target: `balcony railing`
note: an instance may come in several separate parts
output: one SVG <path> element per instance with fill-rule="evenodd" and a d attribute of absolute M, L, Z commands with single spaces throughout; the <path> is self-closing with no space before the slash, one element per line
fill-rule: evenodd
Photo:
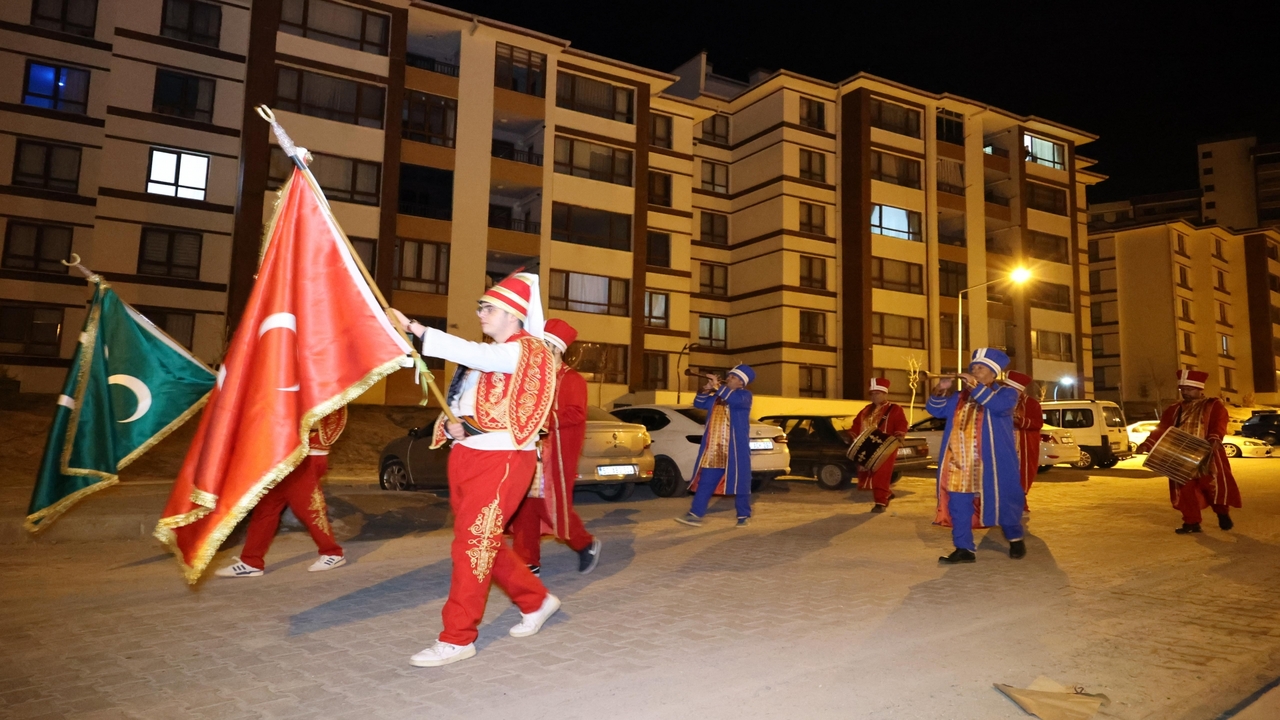
<path fill-rule="evenodd" d="M 441 61 L 431 57 L 408 53 L 406 56 L 406 64 L 409 66 L 453 77 L 457 77 L 459 73 L 459 66 Z"/>
<path fill-rule="evenodd" d="M 988 189 L 984 194 L 985 202 L 986 202 L 1007 207 L 1010 205 L 1010 199 L 1006 197 L 1003 197 Z"/>
<path fill-rule="evenodd" d="M 942 182 L 937 182 L 937 191 L 960 196 L 965 195 L 965 189 L 961 186 L 954 185 Z"/>
<path fill-rule="evenodd" d="M 398 206 L 398 212 L 402 214 L 420 217 L 443 220 L 451 220 L 452 206 L 442 206 L 429 204 L 428 202 L 410 199 L 401 199 Z"/>
<path fill-rule="evenodd" d="M 983 147 L 983 153 L 993 155 L 998 157 L 1009 158 L 1011 153 L 1006 149 L 990 145 L 988 145 Z"/>
<path fill-rule="evenodd" d="M 510 160 L 516 162 L 538 166 L 542 166 L 543 162 L 543 155 L 526 150 L 520 150 L 495 144 L 492 148 L 492 156 L 496 158 Z"/>
<path fill-rule="evenodd" d="M 940 244 L 961 247 L 965 247 L 967 244 L 966 239 L 964 235 L 952 235 L 940 233 L 938 239 Z"/>
<path fill-rule="evenodd" d="M 536 221 L 502 217 L 489 217 L 488 226 L 492 228 L 509 230 L 519 232 L 540 235 L 541 231 L 541 223 Z"/>

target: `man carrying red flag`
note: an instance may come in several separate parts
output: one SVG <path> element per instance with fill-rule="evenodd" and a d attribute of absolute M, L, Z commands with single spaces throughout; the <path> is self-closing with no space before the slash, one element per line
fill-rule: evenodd
<path fill-rule="evenodd" d="M 1164 410 L 1158 426 L 1138 448 L 1139 453 L 1148 453 L 1170 428 L 1176 427 L 1197 437 L 1207 440 L 1213 448 L 1208 472 L 1180 486 L 1173 481 L 1169 481 L 1171 504 L 1183 514 L 1183 526 L 1174 530 L 1178 534 L 1201 533 L 1202 508 L 1211 506 L 1217 515 L 1221 530 L 1231 530 L 1234 525 L 1229 509 L 1242 507 L 1240 492 L 1222 444 L 1222 439 L 1226 435 L 1229 418 L 1225 405 L 1219 399 L 1204 397 L 1204 386 L 1209 374 L 1198 370 L 1178 370 L 1177 375 L 1179 389 L 1183 399 Z"/>
<path fill-rule="evenodd" d="M 397 320 L 421 342 L 421 354 L 459 364 L 446 399 L 459 422 L 449 422 L 444 412 L 436 424 L 432 448 L 454 441 L 448 462 L 450 501 L 455 520 L 451 554 L 453 565 L 449 595 L 442 612 L 444 628 L 435 644 L 410 658 L 412 666 L 437 667 L 474 657 L 478 625 L 483 616 L 491 582 L 496 582 L 520 609 L 523 619 L 508 632 L 512 637 L 531 637 L 561 605 L 503 540 L 504 529 L 529 490 L 536 466 L 536 441 L 550 414 L 555 392 L 555 359 L 542 340 L 543 322 L 537 275 L 517 272 L 485 292 L 477 310 L 482 330 L 494 343 L 471 342 L 419 324 L 394 311 Z"/>
<path fill-rule="evenodd" d="M 542 472 L 536 479 L 529 497 L 522 502 L 510 525 L 514 548 L 535 575 L 540 575 L 540 541 L 544 532 L 564 541 L 579 557 L 578 573 L 589 574 L 598 564 L 601 542 L 590 534 L 573 508 L 573 495 L 579 459 L 586 435 L 587 385 L 580 373 L 562 362 L 564 353 L 577 338 L 577 331 L 563 319 L 549 319 L 544 330 L 544 338 L 551 349 L 558 365 L 554 405 L 551 413 L 547 436 L 542 443 Z"/>
<path fill-rule="evenodd" d="M 389 322 L 346 239 L 336 223 L 314 177 L 298 162 L 266 233 L 268 239 L 258 275 L 196 433 L 155 533 L 178 557 L 189 583 L 195 583 L 230 532 L 264 495 L 285 478 L 308 456 L 311 428 L 410 360 L 411 346 Z M 287 153 L 296 158 L 306 157 L 305 149 L 297 148 L 278 130 Z"/>
<path fill-rule="evenodd" d="M 1013 424 L 1021 472 L 1021 482 L 1024 494 L 1028 494 L 1038 472 L 1038 465 L 1040 454 L 1040 439 L 1043 426 L 1043 411 L 1040 401 L 1026 391 L 1034 380 L 1022 372 L 1010 371 L 1003 383 L 1019 391 L 1019 399 L 1014 411 Z M 1024 512 L 1029 512 L 1029 505 L 1024 499 Z"/>
<path fill-rule="evenodd" d="M 852 434 L 856 439 L 864 432 L 874 428 L 887 435 L 896 437 L 900 440 L 905 437 L 909 425 L 901 406 L 886 400 L 891 381 L 884 378 L 871 378 L 869 390 L 871 404 L 863 408 L 856 417 L 851 427 Z M 892 498 L 891 485 L 896 458 L 893 453 L 874 474 L 862 468 L 858 469 L 858 489 L 873 491 L 874 506 L 870 512 L 883 513 Z"/>
<path fill-rule="evenodd" d="M 307 569 L 311 572 L 319 572 L 342 566 L 346 562 L 343 550 L 334 537 L 320 483 L 327 472 L 329 451 L 347 424 L 347 410 L 345 406 L 324 418 L 311 432 L 308 454 L 294 471 L 266 494 L 252 512 L 242 553 L 233 564 L 215 571 L 215 575 L 221 577 L 255 577 L 264 575 L 265 556 L 275 536 L 283 510 L 288 507 L 307 529 L 319 550 L 320 557 Z"/>

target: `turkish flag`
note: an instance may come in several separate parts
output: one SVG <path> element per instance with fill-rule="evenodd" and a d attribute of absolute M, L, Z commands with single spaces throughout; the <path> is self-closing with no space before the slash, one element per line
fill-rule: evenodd
<path fill-rule="evenodd" d="M 295 168 L 268 231 L 269 242 L 246 308 L 218 374 L 217 381 L 155 534 L 181 560 L 188 582 L 195 583 L 230 532 L 263 495 L 298 466 L 307 453 L 310 429 L 322 418 L 350 401 L 397 368 L 410 365 L 410 346 L 392 325 L 370 288 L 310 171 Z"/>

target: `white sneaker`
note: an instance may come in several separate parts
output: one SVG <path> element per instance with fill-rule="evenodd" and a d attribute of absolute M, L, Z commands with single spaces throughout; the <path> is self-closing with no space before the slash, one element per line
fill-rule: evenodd
<path fill-rule="evenodd" d="M 546 621 L 561 607 L 561 603 L 557 597 L 548 593 L 538 610 L 532 613 L 522 613 L 522 621 L 509 631 L 510 636 L 520 638 L 532 636 L 538 632 Z"/>
<path fill-rule="evenodd" d="M 233 564 L 215 571 L 215 575 L 219 577 L 255 577 L 264 575 L 264 571 L 247 565 L 241 561 L 237 556 Z"/>
<path fill-rule="evenodd" d="M 339 567 L 345 564 L 345 557 L 341 555 L 321 555 L 308 569 L 309 572 L 319 572 Z"/>
<path fill-rule="evenodd" d="M 438 667 L 471 658 L 477 653 L 474 643 L 470 643 L 464 646 L 437 641 L 434 645 L 412 656 L 410 660 L 410 664 L 417 667 Z"/>

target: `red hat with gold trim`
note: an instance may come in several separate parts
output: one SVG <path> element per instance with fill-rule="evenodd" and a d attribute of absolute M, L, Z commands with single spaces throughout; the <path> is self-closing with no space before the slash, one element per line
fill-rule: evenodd
<path fill-rule="evenodd" d="M 554 318 L 547 321 L 544 330 L 544 339 L 556 346 L 563 353 L 576 340 L 578 333 L 570 324 L 560 318 Z"/>
<path fill-rule="evenodd" d="M 870 379 L 869 388 L 869 392 L 888 392 L 891 384 L 890 379 L 874 377 Z"/>
<path fill-rule="evenodd" d="M 1207 372 L 1196 370 L 1184 369 L 1177 372 L 1178 386 L 1181 387 L 1204 388 L 1209 376 Z"/>
<path fill-rule="evenodd" d="M 1010 371 L 1006 377 L 1005 384 L 1013 387 L 1021 391 L 1025 391 L 1029 385 L 1033 382 L 1033 378 L 1023 373 L 1015 371 Z"/>
<path fill-rule="evenodd" d="M 510 313 L 522 321 L 526 332 L 535 337 L 542 338 L 544 330 L 544 318 L 540 297 L 538 275 L 525 272 L 518 272 L 509 276 L 487 290 L 479 300 L 479 303 L 492 305 Z"/>

